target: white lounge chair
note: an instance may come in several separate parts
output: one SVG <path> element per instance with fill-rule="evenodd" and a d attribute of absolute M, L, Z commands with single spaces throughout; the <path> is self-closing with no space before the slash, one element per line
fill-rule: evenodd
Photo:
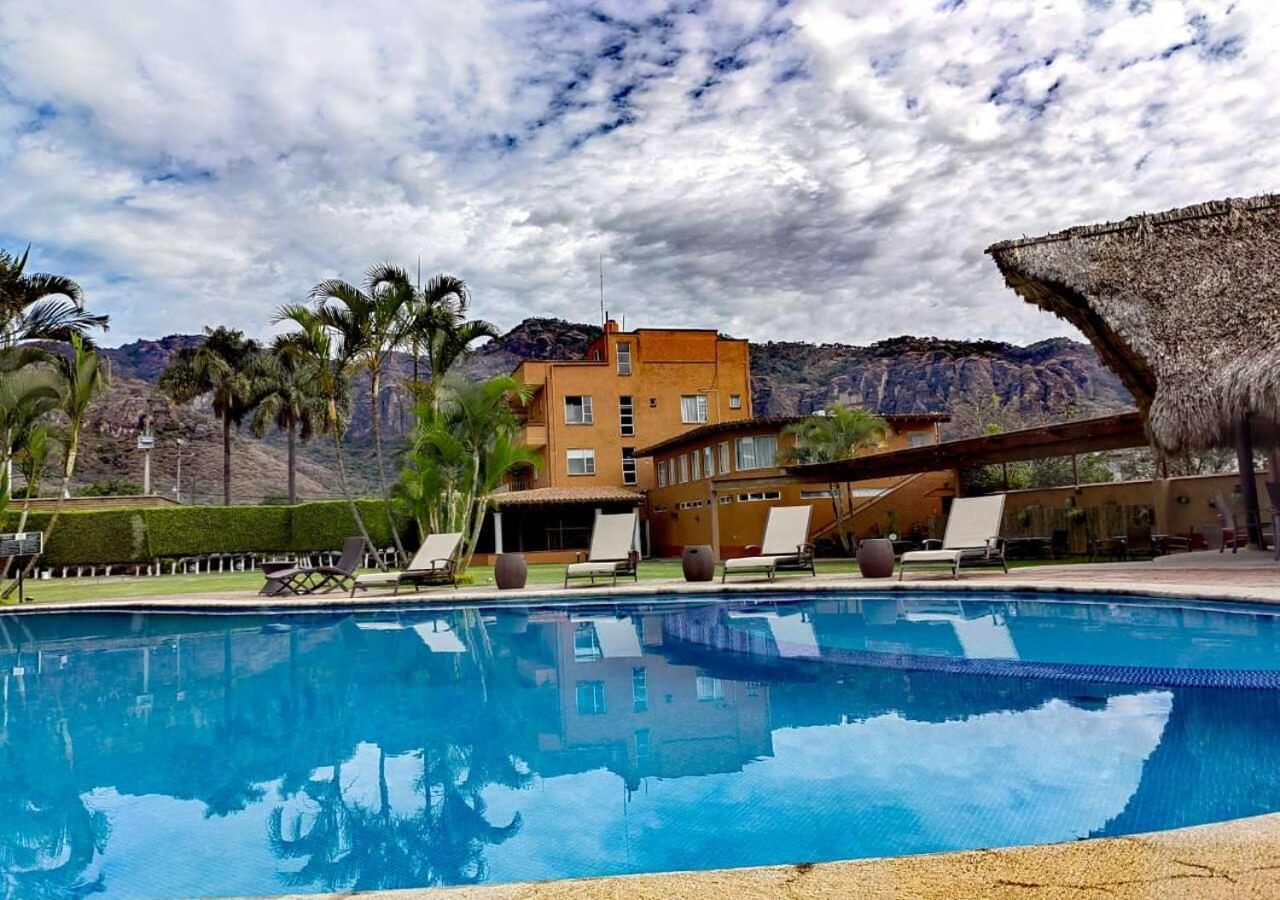
<path fill-rule="evenodd" d="M 582 552 L 578 552 L 578 561 L 567 566 L 564 587 L 568 587 L 571 578 L 590 578 L 593 585 L 597 577 L 609 577 L 616 586 L 618 575 L 630 575 L 638 582 L 638 568 L 639 554 L 634 548 L 637 526 L 637 515 L 634 511 L 629 513 L 598 515 L 593 528 L 590 548 L 584 560 Z"/>
<path fill-rule="evenodd" d="M 414 555 L 406 569 L 400 571 L 368 573 L 355 576 L 350 595 L 354 596 L 356 589 L 366 590 L 372 587 L 393 586 L 396 594 L 402 584 L 422 585 L 451 583 L 456 587 L 457 554 L 462 538 L 462 533 L 436 533 L 428 536 Z"/>
<path fill-rule="evenodd" d="M 1006 495 L 998 494 L 989 496 L 969 498 L 958 498 L 953 501 L 942 541 L 926 540 L 926 549 L 904 553 L 900 559 L 899 578 L 900 582 L 908 566 L 946 566 L 952 569 L 953 577 L 957 579 L 961 564 L 1000 565 L 1008 573 L 1003 540 L 999 537 Z M 939 548 L 930 550 L 929 545 L 941 543 Z"/>
<path fill-rule="evenodd" d="M 726 560 L 723 565 L 722 584 L 729 574 L 766 573 L 772 582 L 778 570 L 807 570 L 816 577 L 813 545 L 808 541 L 811 506 L 774 507 L 770 509 L 762 543 L 758 549 L 758 555 Z"/>

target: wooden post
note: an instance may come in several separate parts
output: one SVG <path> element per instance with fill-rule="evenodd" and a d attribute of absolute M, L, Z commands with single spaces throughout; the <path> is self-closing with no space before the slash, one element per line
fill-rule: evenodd
<path fill-rule="evenodd" d="M 1078 461 L 1078 455 L 1073 453 L 1071 457 L 1073 476 L 1073 480 L 1074 488 L 1076 493 L 1080 493 L 1080 485 Z"/>
<path fill-rule="evenodd" d="M 1008 463 L 1002 463 L 1003 485 L 1004 492 L 1009 492 L 1009 482 Z"/>
<path fill-rule="evenodd" d="M 714 480 L 708 480 L 709 516 L 711 531 L 711 545 L 713 556 L 713 561 L 717 563 L 721 562 L 719 516 L 719 507 L 718 496 Z"/>
<path fill-rule="evenodd" d="M 1239 420 L 1236 428 L 1238 465 L 1245 510 L 1247 531 L 1249 544 L 1259 549 L 1263 548 L 1260 525 L 1261 519 L 1253 459 L 1252 433 L 1248 413 Z"/>

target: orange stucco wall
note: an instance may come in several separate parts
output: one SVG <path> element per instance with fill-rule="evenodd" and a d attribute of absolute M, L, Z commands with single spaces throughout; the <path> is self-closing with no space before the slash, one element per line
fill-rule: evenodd
<path fill-rule="evenodd" d="M 541 450 L 545 463 L 528 486 L 623 486 L 623 447 L 643 448 L 699 426 L 681 421 L 681 395 L 706 394 L 708 423 L 738 420 L 751 417 L 750 373 L 747 341 L 720 339 L 715 331 L 639 330 L 630 332 L 608 331 L 589 348 L 586 362 L 525 362 L 514 371 L 516 379 L 538 389 L 525 414 L 529 424 L 524 437 Z M 566 423 L 565 397 L 591 396 L 594 416 L 591 424 Z M 595 450 L 595 475 L 569 475 L 567 453 L 571 449 Z M 619 398 L 632 397 L 634 435 L 621 435 Z M 648 459 L 638 459 L 636 489 L 642 491 L 654 485 L 653 463 Z M 617 360 L 619 342 L 631 346 L 631 374 L 619 374 Z M 739 397 L 739 408 L 732 408 L 731 397 Z"/>

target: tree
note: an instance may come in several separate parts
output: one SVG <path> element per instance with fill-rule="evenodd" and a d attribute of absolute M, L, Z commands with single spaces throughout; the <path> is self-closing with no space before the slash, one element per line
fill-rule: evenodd
<path fill-rule="evenodd" d="M 414 289 L 405 271 L 388 263 L 375 265 L 367 272 L 363 286 L 359 288 L 339 279 L 331 279 L 320 283 L 311 291 L 318 317 L 328 327 L 353 337 L 347 350 L 349 356 L 370 374 L 370 423 L 380 490 L 398 553 L 403 559 L 404 551 L 395 525 L 381 440 L 382 379 L 389 356 L 404 344 L 408 311 L 414 300 Z"/>
<path fill-rule="evenodd" d="M 460 569 L 465 570 L 473 555 L 493 492 L 509 472 L 541 464 L 541 456 L 528 447 L 515 442 L 520 423 L 512 410 L 512 400 L 528 402 L 529 390 L 506 375 L 478 383 L 455 378 L 446 379 L 432 400 L 420 399 L 415 409 L 417 422 L 398 491 L 424 535 L 438 531 L 460 531 L 465 537 Z"/>
<path fill-rule="evenodd" d="M 860 450 L 883 444 L 889 433 L 889 425 L 885 420 L 860 408 L 853 409 L 832 405 L 823 414 L 809 417 L 786 428 L 784 432 L 794 436 L 795 444 L 787 455 L 794 461 L 800 463 L 828 462 L 852 457 Z M 847 519 L 851 509 L 847 508 L 845 492 L 839 484 L 830 483 L 829 490 L 839 538 L 844 551 L 851 556 L 854 550 L 853 537 L 849 532 Z"/>
<path fill-rule="evenodd" d="M 296 326 L 295 330 L 276 338 L 275 345 L 280 351 L 296 355 L 303 364 L 310 367 L 314 389 L 320 401 L 316 407 L 313 427 L 333 437 L 340 489 L 347 501 L 354 521 L 369 550 L 373 553 L 380 569 L 386 568 L 361 516 L 347 479 L 342 446 L 349 418 L 351 373 L 355 363 L 354 348 L 359 348 L 362 338 L 357 325 L 349 320 L 338 321 L 337 327 L 312 308 L 299 304 L 292 304 L 278 308 L 273 324 L 288 322 Z"/>
<path fill-rule="evenodd" d="M 499 336 L 498 328 L 487 321 L 465 319 L 471 296 L 464 280 L 445 274 L 438 274 L 430 279 L 415 296 L 406 327 L 406 334 L 414 352 L 414 384 L 418 385 L 418 351 L 426 351 L 429 381 L 426 389 L 432 405 L 436 406 L 434 386 L 442 384 L 449 370 L 469 353 L 473 342 L 486 337 L 495 338 Z"/>
<path fill-rule="evenodd" d="M 108 327 L 108 316 L 89 313 L 84 309 L 82 291 L 76 282 L 66 276 L 44 273 L 26 273 L 29 249 L 19 257 L 0 249 L 0 349 L 7 350 L 36 341 L 68 342 L 73 334 L 87 340 L 91 329 Z"/>
<path fill-rule="evenodd" d="M 244 336 L 242 332 L 220 326 L 205 329 L 205 340 L 198 346 L 179 349 L 159 379 L 159 389 L 176 403 L 187 403 L 206 395 L 211 397 L 214 412 L 221 419 L 223 446 L 223 485 L 224 505 L 231 505 L 231 427 L 240 423 L 251 408 L 253 396 L 251 371 L 261 349 L 257 342 Z"/>
<path fill-rule="evenodd" d="M 271 423 L 287 435 L 288 504 L 298 503 L 296 484 L 297 458 L 297 442 L 309 440 L 314 430 L 315 422 L 323 420 L 325 400 L 319 390 L 323 380 L 316 361 L 310 358 L 287 340 L 277 339 L 273 344 L 271 352 L 260 357 L 257 365 L 251 373 L 254 414 L 252 429 L 255 435 L 261 437 Z"/>

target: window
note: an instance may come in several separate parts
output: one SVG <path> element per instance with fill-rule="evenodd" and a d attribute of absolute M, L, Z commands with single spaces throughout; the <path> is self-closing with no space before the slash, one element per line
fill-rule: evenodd
<path fill-rule="evenodd" d="M 759 435 L 752 437 L 737 438 L 736 443 L 736 468 L 740 471 L 745 470 L 774 467 L 776 454 L 776 436 L 770 435 Z"/>
<path fill-rule="evenodd" d="M 801 500 L 831 499 L 833 492 L 829 489 L 821 490 L 802 490 L 800 496 Z"/>
<path fill-rule="evenodd" d="M 721 474 L 729 474 L 730 470 L 730 444 L 726 441 L 719 444 L 719 470 Z"/>
<path fill-rule="evenodd" d="M 724 700 L 723 682 L 719 678 L 711 677 L 699 669 L 696 679 L 697 700 L 703 702 Z"/>
<path fill-rule="evenodd" d="M 657 463 L 656 467 L 658 488 L 666 487 L 668 482 L 667 475 L 667 460 L 662 460 Z"/>
<path fill-rule="evenodd" d="M 647 762 L 650 756 L 651 750 L 650 734 L 649 729 L 637 729 L 634 734 L 637 763 L 642 763 Z"/>
<path fill-rule="evenodd" d="M 617 360 L 617 370 L 619 375 L 630 375 L 632 372 L 632 363 L 630 342 L 618 342 L 616 346 Z"/>
<path fill-rule="evenodd" d="M 647 673 L 645 667 L 634 667 L 632 671 L 632 686 L 633 712 L 637 713 L 646 711 L 648 707 L 647 680 Z"/>
<path fill-rule="evenodd" d="M 593 408 L 591 396 L 565 396 L 565 420 L 567 424 L 593 424 Z"/>
<path fill-rule="evenodd" d="M 605 684 L 601 681 L 589 681 L 587 682 L 578 682 L 575 687 L 577 711 L 579 715 L 600 715 L 605 713 Z"/>
<path fill-rule="evenodd" d="M 697 481 L 701 476 L 701 456 L 697 450 L 693 450 L 688 453 L 690 462 L 691 478 Z"/>
<path fill-rule="evenodd" d="M 729 405 L 730 409 L 742 409 L 742 396 L 739 394 L 731 394 L 729 398 Z"/>
<path fill-rule="evenodd" d="M 620 436 L 633 436 L 635 433 L 634 418 L 634 410 L 632 397 L 628 395 L 619 396 Z"/>
<path fill-rule="evenodd" d="M 637 485 L 637 465 L 634 456 L 634 448 L 625 446 L 622 450 L 622 476 L 624 485 Z"/>
<path fill-rule="evenodd" d="M 722 505 L 726 505 L 733 502 L 733 495 L 722 495 L 719 499 L 719 503 Z"/>
<path fill-rule="evenodd" d="M 651 409 L 652 409 L 657 407 L 657 397 L 650 397 L 648 402 Z"/>
<path fill-rule="evenodd" d="M 715 462 L 713 450 L 711 446 L 703 447 L 703 466 L 706 478 L 712 478 L 716 474 L 715 469 Z"/>
<path fill-rule="evenodd" d="M 749 502 L 772 501 L 780 500 L 781 496 L 780 491 L 773 490 L 771 491 L 758 491 L 747 493 L 741 493 L 737 495 L 738 502 Z"/>
<path fill-rule="evenodd" d="M 568 475 L 594 475 L 596 470 L 594 449 L 568 449 L 567 454 Z"/>
<path fill-rule="evenodd" d="M 594 623 L 587 622 L 578 624 L 575 629 L 574 636 L 574 657 L 576 662 L 589 662 L 598 660 L 602 658 L 602 653 Z"/>
<path fill-rule="evenodd" d="M 912 448 L 927 446 L 933 444 L 933 435 L 927 432 L 914 432 L 908 435 L 908 446 Z"/>
<path fill-rule="evenodd" d="M 678 457 L 679 483 L 685 483 L 689 481 L 688 458 L 686 455 L 682 454 Z"/>
<path fill-rule="evenodd" d="M 708 412 L 707 395 L 703 394 L 696 395 L 685 395 L 681 397 L 681 410 L 682 422 L 686 424 L 703 423 L 708 422 Z"/>

